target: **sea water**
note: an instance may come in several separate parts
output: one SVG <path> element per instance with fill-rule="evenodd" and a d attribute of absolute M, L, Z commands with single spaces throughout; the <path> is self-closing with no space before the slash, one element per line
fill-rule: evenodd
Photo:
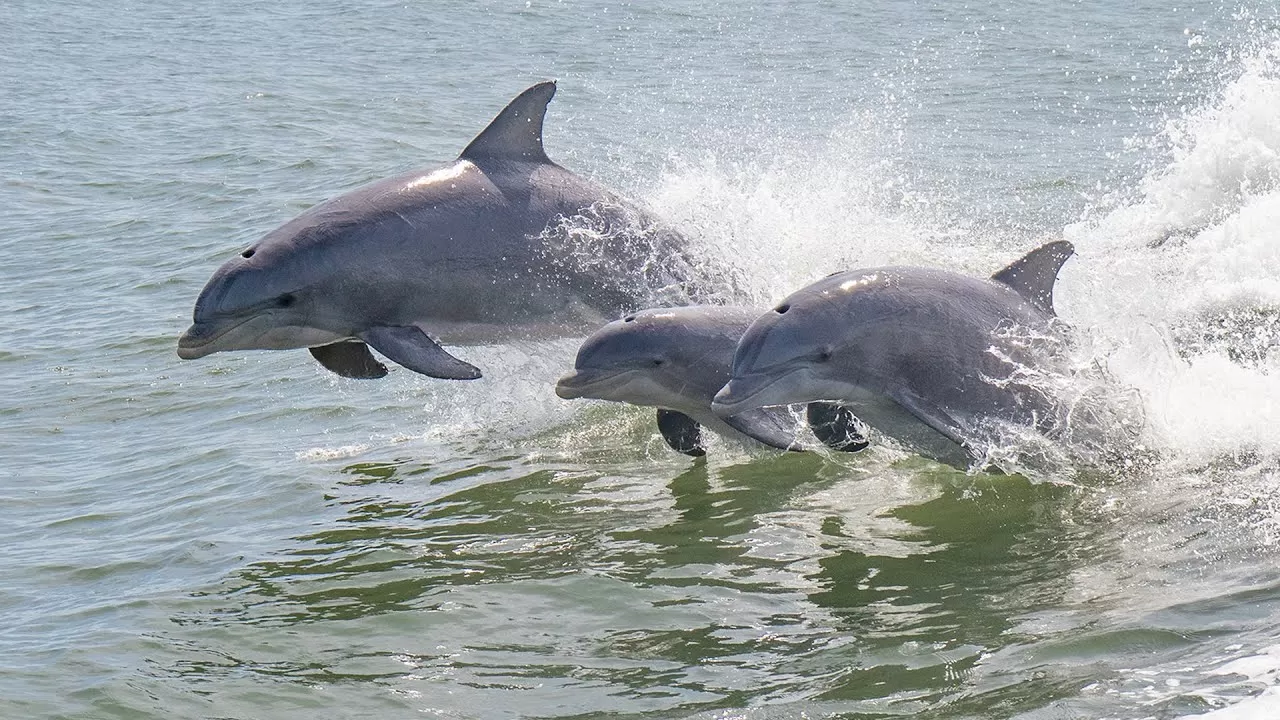
<path fill-rule="evenodd" d="M 0 718 L 623 717 L 1280 718 L 1280 34 L 1273 3 L 609 2 L 106 2 L 8 0 L 0 5 L 0 490 Z M 731 268 L 747 296 L 766 304 L 835 269 L 919 263 L 987 275 L 1041 242 L 1066 237 L 1078 250 L 1061 275 L 1054 301 L 1110 379 L 1141 399 L 1143 462 L 1049 477 L 958 472 L 881 445 L 854 457 L 755 451 L 718 442 L 703 462 L 672 454 L 657 436 L 651 411 L 556 399 L 552 382 L 571 365 L 575 341 L 457 349 L 487 374 L 477 383 L 440 382 L 398 369 L 378 383 L 329 375 L 303 352 L 231 353 L 183 363 L 173 352 L 202 284 L 222 261 L 310 205 L 381 176 L 450 159 L 519 90 L 546 77 L 560 81 L 546 121 L 547 151 L 558 163 L 641 201 L 685 230 L 701 261 Z"/>

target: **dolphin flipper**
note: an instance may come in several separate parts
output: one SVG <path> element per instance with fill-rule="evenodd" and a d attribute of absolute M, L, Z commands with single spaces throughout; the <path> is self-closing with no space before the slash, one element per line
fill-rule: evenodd
<path fill-rule="evenodd" d="M 532 86 L 513 99 L 468 145 L 458 157 L 462 159 L 477 161 L 489 159 L 516 160 L 549 163 L 543 147 L 542 133 L 546 109 L 556 90 L 555 81 L 546 81 Z"/>
<path fill-rule="evenodd" d="M 703 446 L 701 426 L 695 420 L 680 412 L 663 409 L 657 409 L 657 422 L 659 430 L 667 444 L 676 451 L 690 456 L 696 457 L 705 456 L 705 447 Z"/>
<path fill-rule="evenodd" d="M 835 403 L 813 402 L 808 404 L 806 411 L 808 423 L 817 438 L 826 446 L 834 450 L 845 452 L 857 452 L 869 447 L 869 441 L 866 435 L 866 427 L 848 407 Z"/>
<path fill-rule="evenodd" d="M 944 410 L 926 401 L 906 388 L 897 388 L 887 393 L 889 397 L 925 424 L 959 446 L 968 450 L 970 446 L 959 423 Z"/>
<path fill-rule="evenodd" d="M 360 336 L 368 345 L 394 362 L 416 372 L 432 377 L 444 379 L 469 380 L 479 378 L 483 375 L 478 368 L 451 355 L 416 326 L 378 326 L 365 331 Z"/>
<path fill-rule="evenodd" d="M 359 379 L 375 379 L 385 377 L 388 373 L 386 366 L 374 357 L 365 343 L 357 341 L 341 341 L 335 343 L 309 348 L 310 353 L 323 367 L 343 377 Z"/>
<path fill-rule="evenodd" d="M 766 407 L 747 411 L 727 418 L 722 418 L 730 427 L 768 446 L 778 449 L 792 451 L 802 451 L 796 437 L 796 422 L 786 407 Z"/>
<path fill-rule="evenodd" d="M 1062 266 L 1074 253 L 1074 247 L 1070 242 L 1062 240 L 1048 243 L 1031 251 L 1018 260 L 993 275 L 992 280 L 1008 286 L 1030 303 L 1052 315 L 1056 314 L 1053 307 L 1053 288 L 1058 273 Z"/>

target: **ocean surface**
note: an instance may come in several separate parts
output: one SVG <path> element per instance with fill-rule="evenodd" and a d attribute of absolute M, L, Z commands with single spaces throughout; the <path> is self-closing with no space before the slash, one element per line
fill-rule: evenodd
<path fill-rule="evenodd" d="M 861 2 L 280 0 L 269 2 L 3 0 L 0 16 L 0 718 L 784 718 L 1255 719 L 1280 717 L 1280 14 L 1274 2 Z M 572 365 L 575 340 L 462 349 L 487 375 L 474 383 L 436 381 L 399 369 L 378 383 L 329 375 L 303 351 L 230 353 L 181 362 L 174 351 L 201 286 L 221 262 L 310 205 L 379 177 L 448 160 L 520 89 L 549 77 L 560 83 L 546 121 L 546 149 L 558 163 L 641 201 L 685 230 L 709 262 L 732 264 L 762 304 L 835 270 L 895 262 L 989 274 L 1043 241 L 1066 237 L 1078 248 L 1058 282 L 1057 311 L 1085 339 L 1098 367 L 1142 404 L 1141 452 L 1106 471 L 964 473 L 879 445 L 861 455 L 783 454 L 720 443 L 697 462 L 667 450 L 647 410 L 555 398 L 553 380 Z"/>

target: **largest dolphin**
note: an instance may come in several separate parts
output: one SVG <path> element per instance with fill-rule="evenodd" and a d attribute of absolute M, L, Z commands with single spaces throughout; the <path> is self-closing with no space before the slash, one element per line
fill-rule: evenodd
<path fill-rule="evenodd" d="M 439 343 L 472 344 L 573 334 L 638 308 L 665 289 L 687 291 L 683 299 L 698 298 L 681 237 L 619 197 L 553 163 L 543 150 L 543 117 L 556 88 L 554 82 L 542 82 L 522 92 L 449 164 L 381 180 L 317 205 L 266 236 L 218 268 L 197 298 L 191 326 L 178 342 L 179 357 L 191 359 L 227 350 L 307 348 L 324 367 L 346 377 L 377 378 L 388 373 L 368 348 L 413 371 L 440 379 L 480 378 L 480 369 L 446 352 Z"/>
<path fill-rule="evenodd" d="M 714 398 L 713 411 L 726 418 L 761 407 L 823 400 L 843 403 L 872 428 L 927 456 L 963 468 L 982 455 L 992 422 L 1052 431 L 1056 423 L 1054 399 L 1037 380 L 1054 371 L 1065 340 L 1065 327 L 1056 319 L 1051 296 L 1057 273 L 1074 251 L 1070 242 L 1056 241 L 1038 248 L 987 279 L 922 267 L 885 267 L 836 273 L 793 294 L 752 323 L 736 347 L 731 379 Z"/>

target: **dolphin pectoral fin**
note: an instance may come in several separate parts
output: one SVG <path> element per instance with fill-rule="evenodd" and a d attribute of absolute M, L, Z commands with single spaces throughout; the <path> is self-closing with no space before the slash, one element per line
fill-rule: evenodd
<path fill-rule="evenodd" d="M 784 407 L 766 407 L 747 411 L 722 419 L 727 425 L 761 443 L 780 450 L 802 451 L 796 437 L 796 423 L 788 410 Z"/>
<path fill-rule="evenodd" d="M 969 446 L 959 423 L 954 420 L 946 411 L 924 400 L 914 393 L 904 388 L 900 388 L 887 394 L 891 399 L 926 425 L 956 444 L 968 450 Z"/>
<path fill-rule="evenodd" d="M 546 81 L 531 86 L 516 97 L 468 144 L 459 157 L 470 161 L 481 161 L 488 159 L 520 160 L 546 163 L 550 162 L 544 151 L 542 135 L 546 109 L 556 90 L 555 81 Z"/>
<path fill-rule="evenodd" d="M 815 436 L 826 446 L 834 450 L 845 452 L 858 452 L 868 447 L 867 428 L 848 407 L 835 403 L 813 402 L 808 404 L 806 411 L 808 423 Z"/>
<path fill-rule="evenodd" d="M 1062 240 L 1048 243 L 1031 251 L 1018 260 L 993 275 L 992 280 L 1003 284 L 1014 290 L 1028 302 L 1052 315 L 1056 314 L 1053 307 L 1053 289 L 1057 275 L 1063 265 L 1074 253 L 1074 247 L 1070 242 Z"/>
<path fill-rule="evenodd" d="M 416 326 L 378 326 L 365 331 L 360 336 L 368 345 L 394 362 L 416 372 L 432 377 L 446 379 L 467 380 L 480 378 L 482 374 L 478 368 L 451 355 Z"/>
<path fill-rule="evenodd" d="M 386 366 L 375 358 L 363 342 L 348 340 L 309 348 L 310 353 L 323 367 L 343 377 L 359 379 L 375 379 L 385 377 L 388 373 Z"/>
<path fill-rule="evenodd" d="M 701 426 L 695 420 L 680 412 L 663 409 L 657 409 L 657 422 L 659 430 L 667 444 L 676 451 L 689 456 L 698 457 L 705 455 L 705 448 L 702 442 L 702 433 Z"/>

